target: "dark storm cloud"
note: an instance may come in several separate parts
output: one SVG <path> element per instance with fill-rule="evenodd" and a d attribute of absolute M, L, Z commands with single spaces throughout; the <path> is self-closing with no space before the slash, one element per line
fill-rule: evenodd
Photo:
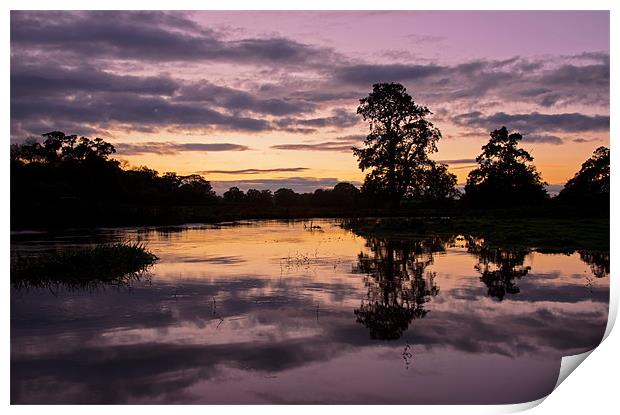
<path fill-rule="evenodd" d="M 300 172 L 308 170 L 308 168 L 302 167 L 294 167 L 290 168 L 282 168 L 262 169 L 258 169 L 254 168 L 237 170 L 213 170 L 199 171 L 195 173 L 202 174 L 258 174 L 262 173 L 285 172 Z"/>
<path fill-rule="evenodd" d="M 313 61 L 329 61 L 334 53 L 326 49 L 316 48 L 282 37 L 234 40 L 224 40 L 220 34 L 202 27 L 182 13 L 110 11 L 68 12 L 14 11 L 11 15 L 11 33 L 12 51 L 16 52 L 26 48 L 31 48 L 44 52 L 53 52 L 82 58 L 87 57 L 107 59 L 144 60 L 158 61 L 217 60 L 239 62 L 290 64 L 296 65 L 307 64 Z"/>
<path fill-rule="evenodd" d="M 521 102 L 551 109 L 575 105 L 605 107 L 609 101 L 609 53 L 591 52 L 548 60 L 517 57 L 502 60 L 480 59 L 453 65 L 433 63 L 401 64 L 371 64 L 350 59 L 328 48 L 317 47 L 279 36 L 272 36 L 230 40 L 225 34 L 202 26 L 191 18 L 191 13 L 90 11 L 85 12 L 13 11 L 11 15 L 11 136 L 46 133 L 38 127 L 56 123 L 88 131 L 105 131 L 118 125 L 133 131 L 153 132 L 165 127 L 212 128 L 248 131 L 278 130 L 295 134 L 312 134 L 324 128 L 345 128 L 361 123 L 360 116 L 337 107 L 332 115 L 311 117 L 315 110 L 357 103 L 375 82 L 403 82 L 415 98 L 432 109 L 446 102 L 483 110 L 508 102 Z M 140 71 L 167 64 L 183 64 L 214 62 L 248 66 L 258 78 L 292 67 L 302 75 L 281 77 L 275 82 L 264 82 L 253 90 L 238 89 L 230 85 L 217 85 L 211 81 L 191 82 L 169 75 L 128 75 L 128 71 Z M 592 125 L 576 119 L 574 114 L 551 114 L 568 127 L 552 130 L 553 119 L 541 119 L 538 114 L 536 129 L 525 128 L 526 120 L 511 119 L 511 127 L 553 138 L 552 131 L 593 131 Z M 461 119 L 455 121 L 470 122 L 475 127 L 489 128 L 493 120 Z M 593 121 L 608 125 L 597 127 L 600 132 L 609 126 L 609 116 Z M 265 121 L 262 116 L 279 117 Z"/>
<path fill-rule="evenodd" d="M 510 73 L 514 76 L 515 72 L 519 73 L 525 69 L 534 70 L 540 67 L 540 63 L 520 60 L 517 56 L 509 59 L 500 61 L 494 60 L 476 60 L 452 66 L 432 64 L 365 64 L 339 67 L 334 74 L 334 78 L 342 82 L 363 85 L 371 85 L 378 82 L 409 81 L 432 82 L 437 86 L 446 85 L 453 85 L 466 78 L 476 81 L 478 87 L 498 82 L 509 77 Z M 480 78 L 480 74 L 485 74 L 485 78 Z"/>
<path fill-rule="evenodd" d="M 113 125 L 122 125 L 136 130 L 147 131 L 164 127 L 198 128 L 217 127 L 224 129 L 253 132 L 266 130 L 270 127 L 267 121 L 254 118 L 224 114 L 199 104 L 191 103 L 175 103 L 161 97 L 122 93 L 100 93 L 95 95 L 82 93 L 75 96 L 62 98 L 42 96 L 37 99 L 12 99 L 11 106 L 12 122 L 20 122 L 24 129 L 35 135 L 43 133 L 27 127 L 29 123 L 54 122 L 68 122 L 102 126 Z"/>
<path fill-rule="evenodd" d="M 98 128 L 86 125 L 80 122 L 76 122 L 57 119 L 44 119 L 30 120 L 25 121 L 11 120 L 11 143 L 22 143 L 33 138 L 38 139 L 40 135 L 53 131 L 62 131 L 71 134 L 75 134 L 80 136 L 95 137 L 99 137 L 103 138 L 107 136 L 105 129 Z"/>
<path fill-rule="evenodd" d="M 117 153 L 124 155 L 132 155 L 152 153 L 153 154 L 167 155 L 176 154 L 180 152 L 211 152 L 234 151 L 245 151 L 250 149 L 246 146 L 228 143 L 187 143 L 165 142 L 146 142 L 137 144 L 127 143 L 114 143 Z"/>
<path fill-rule="evenodd" d="M 577 113 L 543 114 L 537 112 L 518 114 L 508 114 L 503 112 L 499 112 L 489 115 L 485 115 L 480 112 L 476 111 L 455 116 L 453 120 L 456 124 L 464 126 L 483 128 L 489 131 L 506 125 L 511 130 L 534 132 L 549 131 L 578 132 L 595 131 L 605 131 L 609 129 L 609 124 L 610 120 L 609 116 L 599 115 L 588 115 Z"/>
<path fill-rule="evenodd" d="M 231 110 L 246 110 L 256 113 L 274 115 L 287 115 L 311 112 L 315 109 L 315 105 L 309 102 L 302 100 L 289 100 L 272 98 L 262 99 L 249 92 L 227 87 L 215 85 L 207 81 L 191 84 L 184 87 L 179 91 L 179 95 L 175 97 L 175 101 L 198 102 L 206 102 Z"/>
<path fill-rule="evenodd" d="M 15 62 L 12 66 L 11 81 L 11 96 L 13 125 L 12 134 L 39 134 L 47 131 L 37 128 L 37 124 L 53 124 L 45 120 L 52 120 L 57 126 L 51 125 L 43 129 L 60 129 L 61 124 L 104 124 L 123 123 L 131 125 L 133 129 L 144 131 L 153 130 L 153 126 L 164 124 L 204 127 L 216 125 L 226 128 L 251 131 L 260 131 L 269 128 L 266 121 L 245 116 L 239 112 L 244 110 L 261 115 L 285 115 L 312 112 L 315 105 L 302 100 L 262 99 L 249 92 L 207 83 L 184 85 L 166 75 L 158 76 L 141 76 L 119 75 L 89 67 L 74 67 L 50 66 Z M 211 107 L 234 111 L 234 115 L 223 114 Z M 152 107 L 150 115 L 144 105 Z M 90 132 L 97 129 L 89 127 Z"/>
<path fill-rule="evenodd" d="M 450 66 L 433 64 L 376 64 L 342 65 L 335 69 L 332 83 L 337 86 L 345 84 L 367 87 L 378 82 L 402 82 L 406 84 L 413 83 L 413 89 L 409 92 L 422 96 L 431 103 L 448 100 L 468 100 L 484 98 L 506 99 L 532 103 L 546 107 L 576 103 L 604 105 L 609 102 L 609 54 L 599 53 L 592 56 L 581 55 L 558 58 L 559 62 L 566 61 L 558 66 L 547 67 L 545 61 L 515 57 L 504 60 L 477 60 Z"/>
<path fill-rule="evenodd" d="M 47 96 L 51 94 L 58 94 L 65 95 L 80 91 L 89 93 L 106 92 L 118 92 L 170 96 L 180 87 L 179 83 L 167 76 L 144 76 L 118 75 L 93 68 L 87 67 L 70 68 L 37 64 L 27 65 L 16 63 L 11 66 L 11 96 L 18 99 L 28 96 L 36 97 Z"/>

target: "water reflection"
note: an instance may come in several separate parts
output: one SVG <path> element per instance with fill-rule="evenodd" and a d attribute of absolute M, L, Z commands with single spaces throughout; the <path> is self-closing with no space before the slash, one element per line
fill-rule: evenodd
<path fill-rule="evenodd" d="M 302 223 L 258 222 L 250 226 L 208 227 L 198 226 L 170 232 L 145 231 L 141 229 L 105 230 L 98 236 L 45 235 L 21 236 L 11 249 L 25 252 L 80 245 L 81 241 L 134 239 L 138 233 L 161 260 L 153 267 L 151 284 L 134 283 L 131 290 L 79 291 L 11 290 L 11 403 L 520 403 L 545 396 L 556 383 L 561 356 L 581 353 L 597 345 L 605 330 L 608 300 L 608 255 L 588 253 L 554 255 L 531 252 L 524 255 L 473 247 L 466 239 L 436 238 L 413 240 L 373 238 L 350 234 L 328 220 L 316 222 L 323 232 L 309 232 Z M 491 286 L 519 286 L 518 294 L 506 288 L 501 303 L 481 277 L 487 267 L 496 280 Z M 584 287 L 584 278 L 593 277 L 592 287 Z M 303 258 L 303 266 L 294 266 L 296 257 Z"/>
<path fill-rule="evenodd" d="M 359 308 L 354 311 L 358 322 L 369 328 L 371 339 L 386 340 L 399 339 L 414 319 L 425 317 L 428 312 L 424 305 L 439 293 L 439 288 L 435 282 L 435 273 L 426 271 L 427 266 L 433 263 L 433 253 L 445 251 L 445 242 L 439 237 L 416 240 L 394 240 L 371 237 L 367 237 L 366 247 L 370 248 L 370 254 L 359 253 L 358 262 L 353 272 L 365 274 L 364 283 L 368 291 Z"/>
<path fill-rule="evenodd" d="M 590 266 L 593 275 L 597 278 L 601 278 L 609 276 L 610 270 L 610 258 L 609 253 L 598 252 L 582 251 L 578 251 L 581 260 Z"/>
<path fill-rule="evenodd" d="M 514 248 L 508 249 L 488 246 L 483 240 L 470 237 L 466 237 L 468 252 L 474 255 L 478 258 L 478 262 L 475 267 L 476 271 L 481 274 L 480 281 L 484 283 L 487 288 L 488 295 L 502 302 L 506 294 L 517 294 L 521 291 L 517 285 L 517 281 L 526 276 L 530 271 L 532 267 L 524 265 L 525 259 L 531 250 Z"/>

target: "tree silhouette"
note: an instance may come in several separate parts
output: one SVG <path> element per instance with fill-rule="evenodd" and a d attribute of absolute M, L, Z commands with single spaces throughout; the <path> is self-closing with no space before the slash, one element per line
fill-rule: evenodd
<path fill-rule="evenodd" d="M 359 168 L 363 171 L 370 170 L 366 176 L 363 191 L 387 198 L 393 206 L 397 206 L 403 197 L 408 193 L 416 194 L 422 192 L 425 178 L 433 166 L 427 155 L 437 151 L 436 142 L 442 137 L 440 132 L 426 117 L 432 113 L 427 107 L 417 105 L 402 84 L 394 83 L 380 83 L 373 85 L 373 91 L 366 97 L 361 100 L 357 111 L 369 124 L 370 132 L 364 142 L 364 148 L 353 148 L 354 154 L 358 159 Z"/>
<path fill-rule="evenodd" d="M 274 192 L 274 201 L 277 206 L 285 207 L 289 207 L 298 204 L 299 200 L 299 196 L 296 192 L 291 189 L 285 188 L 280 188 Z"/>
<path fill-rule="evenodd" d="M 347 182 L 341 182 L 336 184 L 332 190 L 332 193 L 339 202 L 353 202 L 357 198 L 358 198 L 360 194 L 360 190 L 352 184 Z"/>
<path fill-rule="evenodd" d="M 224 201 L 228 203 L 241 203 L 245 201 L 245 196 L 244 192 L 239 189 L 239 188 L 235 186 L 236 187 L 231 187 L 228 191 L 224 192 L 223 197 Z"/>
<path fill-rule="evenodd" d="M 60 209 L 69 201 L 74 205 L 90 207 L 103 203 L 130 203 L 139 205 L 154 204 L 211 204 L 217 199 L 209 181 L 196 174 L 184 176 L 169 172 L 160 176 L 157 171 L 144 167 L 123 169 L 120 162 L 109 157 L 115 153 L 114 146 L 99 138 L 90 139 L 55 131 L 41 135 L 43 139 L 42 143 L 32 140 L 11 146 L 11 202 L 16 209 L 36 203 L 46 206 L 45 210 Z M 84 213 L 88 215 L 88 209 L 84 209 Z"/>
<path fill-rule="evenodd" d="M 245 199 L 248 204 L 253 206 L 265 209 L 266 208 L 270 208 L 273 204 L 273 193 L 269 190 L 264 190 L 260 191 L 256 189 L 248 189 L 245 196 Z"/>
<path fill-rule="evenodd" d="M 457 176 L 447 171 L 447 164 L 438 163 L 431 161 L 423 176 L 420 184 L 412 189 L 410 195 L 415 199 L 437 202 L 445 201 L 454 199 L 459 196 L 459 192 L 456 188 L 457 180 Z"/>
<path fill-rule="evenodd" d="M 11 160 L 24 163 L 38 163 L 55 164 L 64 162 L 97 160 L 108 161 L 111 154 L 115 153 L 115 149 L 113 145 L 99 138 L 93 140 L 75 135 L 66 135 L 62 132 L 56 131 L 41 135 L 46 139 L 41 144 L 34 140 L 30 140 L 21 145 L 15 144 L 11 146 Z"/>
<path fill-rule="evenodd" d="M 528 274 L 531 268 L 523 265 L 526 257 L 529 253 L 529 250 L 521 249 L 509 249 L 490 247 L 482 241 L 468 236 L 467 241 L 468 252 L 477 256 L 479 261 L 475 268 L 481 275 L 480 279 L 487 287 L 489 296 L 501 301 L 503 300 L 506 294 L 516 294 L 520 292 L 519 288 L 516 284 L 516 280 L 520 279 Z"/>
<path fill-rule="evenodd" d="M 438 237 L 415 241 L 407 240 L 393 240 L 371 237 L 367 237 L 367 245 L 371 250 L 372 256 L 360 252 L 357 264 L 352 271 L 365 274 L 364 281 L 368 291 L 359 308 L 354 311 L 357 322 L 369 328 L 371 339 L 392 340 L 399 339 L 414 319 L 424 317 L 428 312 L 424 305 L 440 292 L 434 280 L 436 273 L 426 272 L 426 267 L 433 263 L 433 253 L 443 251 L 445 246 L 444 241 Z"/>
<path fill-rule="evenodd" d="M 566 184 L 564 188 L 557 197 L 561 200 L 581 204 L 609 204 L 610 186 L 610 152 L 609 148 L 601 146 L 594 151 L 593 156 L 583 163 L 580 170 Z"/>
<path fill-rule="evenodd" d="M 490 205 L 510 205 L 540 202 L 548 196 L 540 175 L 534 166 L 526 164 L 533 161 L 533 157 L 525 150 L 517 146 L 522 138 L 520 133 L 509 133 L 505 126 L 490 133 L 491 138 L 487 144 L 482 147 L 482 153 L 475 159 L 480 166 L 469 173 L 465 190 L 466 200 L 473 204 Z"/>

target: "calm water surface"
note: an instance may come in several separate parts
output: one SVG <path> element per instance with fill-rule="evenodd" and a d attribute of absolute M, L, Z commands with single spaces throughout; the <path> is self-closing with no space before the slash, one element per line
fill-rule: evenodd
<path fill-rule="evenodd" d="M 12 290 L 11 296 L 11 398 L 13 403 L 472 403 L 518 403 L 537 399 L 549 393 L 557 381 L 561 357 L 591 350 L 602 339 L 607 319 L 609 293 L 609 255 L 576 252 L 569 255 L 487 249 L 480 241 L 465 237 L 401 240 L 361 237 L 340 228 L 334 221 L 313 221 L 321 228 L 309 230 L 302 222 L 257 222 L 234 226 L 196 226 L 161 229 L 143 228 L 12 234 L 12 254 L 30 255 L 60 247 L 121 240 L 143 240 L 160 259 L 147 277 L 125 288 L 105 287 L 88 290 L 69 290 L 65 288 Z"/>

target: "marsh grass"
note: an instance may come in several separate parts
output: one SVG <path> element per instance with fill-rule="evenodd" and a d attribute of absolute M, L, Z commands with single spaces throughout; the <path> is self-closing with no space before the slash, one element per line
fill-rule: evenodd
<path fill-rule="evenodd" d="M 107 285 L 116 286 L 128 286 L 131 282 L 139 279 L 146 275 L 149 267 L 153 265 L 158 259 L 155 255 L 148 251 L 145 244 L 140 242 L 117 242 L 119 243 L 103 244 L 85 248 L 60 250 L 35 256 L 25 256 L 17 254 L 11 259 L 11 285 L 16 288 L 51 288 L 55 286 L 63 286 L 70 289 L 85 288 L 94 288 Z"/>

